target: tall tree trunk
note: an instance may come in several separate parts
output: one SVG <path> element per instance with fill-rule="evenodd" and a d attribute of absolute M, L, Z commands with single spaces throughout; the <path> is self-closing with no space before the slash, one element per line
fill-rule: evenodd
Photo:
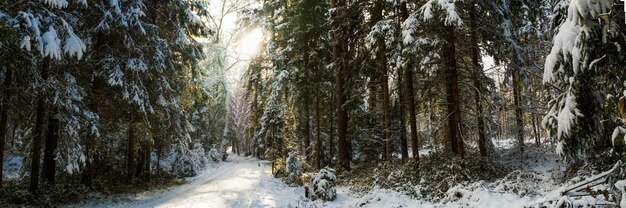
<path fill-rule="evenodd" d="M 385 161 L 391 161 L 391 128 L 390 121 L 389 92 L 387 64 L 386 51 L 386 46 L 384 37 L 382 37 L 377 40 L 378 49 L 376 57 L 377 59 L 381 85 L 382 91 L 383 124 L 384 156 Z M 374 10 L 372 20 L 374 26 L 378 21 L 382 20 L 383 6 L 384 1 L 378 0 L 374 3 L 376 4 Z"/>
<path fill-rule="evenodd" d="M 394 111 L 398 114 L 395 115 L 400 119 L 399 138 L 400 136 L 400 147 L 401 155 L 403 162 L 409 160 L 408 149 L 408 144 L 406 132 L 406 117 L 405 112 L 407 104 L 407 100 L 403 98 L 406 86 L 403 79 L 404 71 L 409 70 L 405 67 L 399 67 L 397 70 L 397 90 L 398 92 L 397 103 L 398 108 Z M 402 5 L 400 5 L 395 8 L 396 16 L 396 27 L 400 28 L 402 23 L 404 20 L 402 14 Z M 400 38 L 401 34 L 400 31 L 396 31 L 395 36 Z M 404 47 L 402 45 L 401 51 Z"/>
<path fill-rule="evenodd" d="M 334 164 L 333 161 L 336 155 L 335 148 L 334 140 L 335 136 L 335 131 L 334 122 L 331 122 L 327 125 L 329 125 L 329 159 L 328 164 L 330 165 Z M 332 119 L 335 118 L 334 111 L 335 110 L 329 110 L 330 117 L 328 118 Z M 329 103 L 329 107 L 335 101 L 331 99 L 331 103 Z M 335 100 L 337 98 L 331 95 Z"/>
<path fill-rule="evenodd" d="M 533 124 L 533 128 L 535 136 L 535 140 L 536 146 L 539 146 L 541 142 L 540 141 L 540 137 L 538 123 L 539 123 L 538 119 L 538 115 L 537 114 L 533 114 L 531 120 L 532 118 Z"/>
<path fill-rule="evenodd" d="M 145 164 L 145 170 L 147 175 L 146 175 L 149 181 L 151 178 L 152 173 L 151 170 L 151 159 L 152 159 L 151 155 L 153 147 L 152 143 L 148 143 L 147 145 L 146 143 L 146 149 L 144 158 Z"/>
<path fill-rule="evenodd" d="M 303 148 L 304 148 L 303 152 L 305 157 L 307 158 L 309 157 L 310 149 L 310 127 L 311 129 L 310 120 L 310 96 L 311 96 L 308 89 L 308 86 L 305 86 L 305 91 L 304 98 L 305 96 L 304 103 L 305 112 L 304 125 L 304 141 Z"/>
<path fill-rule="evenodd" d="M 344 91 L 344 79 L 346 75 L 346 66 L 342 56 L 344 54 L 340 51 L 343 43 L 339 40 L 338 29 L 339 31 L 339 18 L 337 13 L 342 11 L 335 10 L 331 26 L 332 38 L 335 42 L 333 45 L 332 55 L 332 59 L 335 64 L 335 86 L 337 99 L 336 104 L 338 130 L 338 159 L 339 167 L 345 170 L 350 170 L 350 148 L 347 136 L 348 124 L 348 115 L 346 109 L 346 97 Z M 331 10 L 337 8 L 337 4 L 336 0 L 330 0 L 329 2 Z"/>
<path fill-rule="evenodd" d="M 513 73 L 513 92 L 514 100 L 515 116 L 516 134 L 516 138 L 518 142 L 520 153 L 520 157 L 523 162 L 524 148 L 524 131 L 523 116 L 523 112 L 521 106 L 521 96 L 522 91 L 521 80 L 519 72 L 521 70 L 517 69 Z"/>
<path fill-rule="evenodd" d="M 321 96 L 317 95 L 315 101 L 315 111 L 316 129 L 315 133 L 316 145 L 316 163 L 317 169 L 321 169 L 322 165 L 322 151 L 321 130 L 321 118 L 320 113 L 321 109 L 320 104 L 320 97 Z"/>
<path fill-rule="evenodd" d="M 145 147 L 143 147 L 138 150 L 137 159 L 135 170 L 135 177 L 139 177 L 143 174 L 145 166 L 145 156 L 146 152 Z"/>
<path fill-rule="evenodd" d="M 134 175 L 135 160 L 136 154 L 136 139 L 134 131 L 134 120 L 135 119 L 131 118 L 128 125 L 128 133 L 127 154 L 127 169 L 128 179 L 132 179 Z"/>
<path fill-rule="evenodd" d="M 470 7 L 470 35 L 471 43 L 472 63 L 475 72 L 473 78 L 474 85 L 475 89 L 474 99 L 477 111 L 477 118 L 478 138 L 479 136 L 478 143 L 479 151 L 482 156 L 487 156 L 486 139 L 484 129 L 484 125 L 483 112 L 482 105 L 480 97 L 480 90 L 482 87 L 480 79 L 484 75 L 482 67 L 479 61 L 480 53 L 478 42 L 479 42 L 477 32 L 477 23 L 478 19 L 476 15 L 476 9 L 472 4 Z"/>
<path fill-rule="evenodd" d="M 44 123 L 45 123 L 44 119 L 46 115 L 45 96 L 43 92 L 40 92 L 37 99 L 36 115 L 35 128 L 35 135 L 34 139 L 31 159 L 31 163 L 30 182 L 29 189 L 31 193 L 35 193 L 37 191 L 39 184 L 40 165 L 41 153 L 42 145 L 45 134 Z M 43 60 L 41 68 L 41 75 L 42 81 L 46 81 L 48 78 L 49 63 L 50 59 L 46 57 Z"/>
<path fill-rule="evenodd" d="M 55 182 L 56 157 L 55 153 L 58 146 L 59 132 L 59 121 L 56 115 L 56 110 L 52 111 L 54 112 L 49 113 L 48 118 L 48 125 L 45 139 L 45 143 L 42 174 L 43 178 L 51 184 L 54 184 Z"/>
<path fill-rule="evenodd" d="M 445 26 L 446 30 L 444 35 L 446 40 L 446 45 L 444 49 L 446 69 L 447 109 L 449 133 L 449 140 L 451 147 L 453 153 L 460 157 L 464 157 L 464 145 L 461 133 L 461 123 L 460 100 L 459 96 L 460 92 L 458 80 L 458 67 L 456 61 L 456 40 L 454 26 Z"/>
<path fill-rule="evenodd" d="M 87 186 L 87 187 L 91 187 L 95 174 L 94 162 L 95 152 L 95 147 L 97 139 L 97 132 L 93 130 L 96 129 L 95 123 L 93 123 L 88 130 L 88 134 L 87 139 L 85 146 L 86 157 L 85 164 L 85 169 L 86 167 L 85 173 L 83 176 L 83 184 Z M 90 101 L 89 107 L 92 112 L 98 114 L 98 102 L 95 100 L 100 96 L 98 96 L 100 92 L 101 82 L 98 77 L 94 77 L 93 80 L 91 93 L 93 97 Z"/>
<path fill-rule="evenodd" d="M 406 101 L 401 97 L 403 96 L 398 96 L 398 107 L 396 112 L 400 115 L 395 114 L 397 115 L 400 122 L 399 134 L 400 142 L 401 158 L 402 156 L 403 161 L 405 161 L 409 159 L 408 150 L 408 145 L 406 131 L 406 124 L 405 107 Z M 399 71 L 398 74 L 397 78 L 398 88 L 398 95 L 403 95 L 404 91 L 403 89 L 404 85 L 402 77 L 402 71 Z"/>
<path fill-rule="evenodd" d="M 411 141 L 412 156 L 415 160 L 419 160 L 419 152 L 417 128 L 415 101 L 415 94 L 413 84 L 413 70 L 412 72 L 413 65 L 411 60 L 409 57 L 406 69 L 405 68 L 404 74 L 406 81 L 406 91 L 407 107 L 409 114 L 409 121 Z M 400 9 L 401 16 L 403 21 L 407 20 L 409 15 L 407 9 L 407 2 L 402 2 Z"/>
<path fill-rule="evenodd" d="M 162 154 L 163 146 L 161 142 L 157 142 L 156 149 L 156 154 L 157 158 L 156 165 L 156 175 L 159 176 L 161 170 L 160 165 Z"/>
<path fill-rule="evenodd" d="M 7 66 L 5 76 L 3 83 L 2 99 L 0 105 L 0 170 L 3 166 L 5 143 L 8 126 L 8 112 L 10 108 L 10 100 L 12 96 L 12 91 L 11 87 L 13 79 L 12 78 L 12 71 L 11 67 Z M 1 169 L 0 171 L 0 189 L 2 189 L 3 181 L 3 175 Z"/>

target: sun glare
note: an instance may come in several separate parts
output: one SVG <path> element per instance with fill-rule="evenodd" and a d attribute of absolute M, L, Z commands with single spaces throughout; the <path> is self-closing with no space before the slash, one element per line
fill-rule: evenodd
<path fill-rule="evenodd" d="M 237 45 L 236 50 L 240 57 L 245 59 L 249 59 L 253 57 L 259 52 L 260 48 L 263 38 L 263 32 L 261 28 L 257 28 L 247 32 L 240 38 Z"/>

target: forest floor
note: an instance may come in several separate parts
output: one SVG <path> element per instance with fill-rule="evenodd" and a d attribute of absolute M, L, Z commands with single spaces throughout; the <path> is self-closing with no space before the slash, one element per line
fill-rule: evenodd
<path fill-rule="evenodd" d="M 588 176 L 576 177 L 563 183 L 559 179 L 559 173 L 565 170 L 558 162 L 553 150 L 549 145 L 539 146 L 527 145 L 524 165 L 520 167 L 519 159 L 511 140 L 496 142 L 498 163 L 508 166 L 512 171 L 503 177 L 490 180 L 469 181 L 453 185 L 439 198 L 430 198 L 416 197 L 406 193 L 406 186 L 402 189 L 384 188 L 376 184 L 360 191 L 344 183 L 337 188 L 337 199 L 331 202 L 311 201 L 305 198 L 303 187 L 290 187 L 281 180 L 270 175 L 271 163 L 267 161 L 243 157 L 232 154 L 226 162 L 207 170 L 198 176 L 188 179 L 189 183 L 162 190 L 154 190 L 132 195 L 109 196 L 72 205 L 68 207 L 210 207 L 214 208 L 227 207 L 374 207 L 516 207 L 532 206 L 547 201 L 559 201 L 561 187 L 583 180 Z M 581 198 L 578 203 L 594 204 L 594 198 Z M 417 184 L 408 187 L 419 191 L 423 185 Z M 388 177 L 397 174 L 392 171 Z"/>

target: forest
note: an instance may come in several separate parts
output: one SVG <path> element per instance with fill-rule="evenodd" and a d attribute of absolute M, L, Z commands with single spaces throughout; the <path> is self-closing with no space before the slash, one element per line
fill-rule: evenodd
<path fill-rule="evenodd" d="M 626 8 L 623 1 L 611 0 L 8 0 L 0 2 L 0 170 L 0 207 L 398 207 L 626 207 L 626 93 Z"/>

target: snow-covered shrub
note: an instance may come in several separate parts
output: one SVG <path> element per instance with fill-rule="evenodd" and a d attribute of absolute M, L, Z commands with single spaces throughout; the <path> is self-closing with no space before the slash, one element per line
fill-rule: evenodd
<path fill-rule="evenodd" d="M 286 160 L 286 170 L 287 176 L 285 180 L 287 184 L 296 185 L 302 185 L 302 181 L 300 177 L 302 168 L 302 164 L 296 157 L 296 156 L 295 152 L 290 152 Z"/>
<path fill-rule="evenodd" d="M 427 160 L 423 160 L 418 163 L 414 161 L 410 161 L 404 164 L 381 163 L 372 170 L 370 169 L 360 170 L 360 172 L 366 172 L 373 183 L 372 186 L 397 191 L 411 196 L 418 199 L 434 201 L 444 199 L 447 195 L 447 191 L 452 187 L 458 184 L 467 184 L 473 182 L 484 180 L 490 180 L 503 177 L 507 171 L 499 164 L 486 158 L 478 157 L 467 157 L 463 159 L 438 153 L 434 153 L 429 156 Z"/>
<path fill-rule="evenodd" d="M 336 197 L 336 193 L 335 182 L 337 179 L 334 169 L 326 168 L 322 168 L 318 174 L 315 177 L 312 182 L 312 194 L 311 196 L 313 200 L 320 199 L 327 201 L 333 201 Z"/>
<path fill-rule="evenodd" d="M 214 146 L 209 150 L 209 155 L 210 159 L 214 162 L 217 162 L 222 161 L 222 160 L 224 157 L 222 153 Z"/>
<path fill-rule="evenodd" d="M 540 190 L 540 185 L 542 182 L 542 180 L 538 178 L 537 174 L 533 172 L 525 172 L 518 170 L 516 170 L 511 172 L 503 178 L 498 180 L 493 183 L 494 189 L 499 192 L 506 193 L 512 193 L 522 197 L 524 197 L 528 195 L 533 196 L 538 195 Z"/>
<path fill-rule="evenodd" d="M 179 145 L 175 161 L 172 164 L 172 173 L 184 177 L 188 177 L 197 175 L 208 163 L 208 158 L 206 157 L 204 149 L 200 143 L 195 143 L 193 149 L 189 150 L 183 145 Z"/>

